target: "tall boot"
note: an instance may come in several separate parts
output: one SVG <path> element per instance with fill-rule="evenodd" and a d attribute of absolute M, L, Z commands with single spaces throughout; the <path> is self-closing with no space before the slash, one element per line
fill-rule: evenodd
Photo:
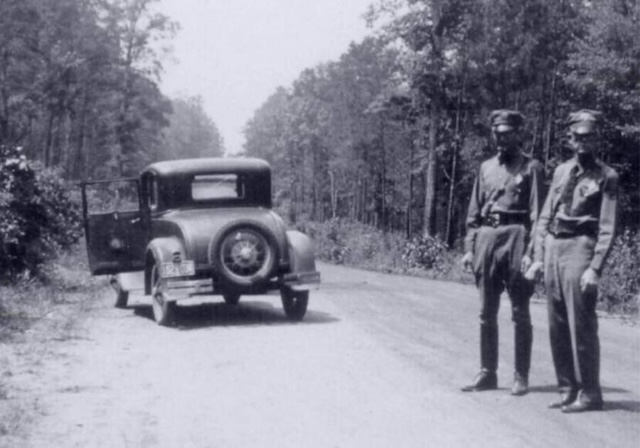
<path fill-rule="evenodd" d="M 463 387 L 462 390 L 466 392 L 492 390 L 497 389 L 497 374 L 496 374 L 498 363 L 498 327 L 494 325 L 481 324 L 480 329 L 480 347 L 481 371 L 470 385 Z"/>
<path fill-rule="evenodd" d="M 498 366 L 498 325 L 481 324 L 480 329 L 480 345 L 481 365 L 482 371 L 490 372 L 495 374 Z"/>
<path fill-rule="evenodd" d="M 530 368 L 532 344 L 532 326 L 529 324 L 516 324 L 515 329 L 515 368 L 514 381 L 511 394 L 517 396 L 525 395 L 528 391 L 528 376 Z"/>

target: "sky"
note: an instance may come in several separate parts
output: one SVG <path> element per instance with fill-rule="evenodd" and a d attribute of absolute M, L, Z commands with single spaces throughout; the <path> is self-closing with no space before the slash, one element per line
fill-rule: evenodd
<path fill-rule="evenodd" d="M 240 152 L 244 139 L 242 130 L 254 113 L 279 86 L 290 87 L 304 69 L 314 67 L 321 63 L 338 60 L 347 50 L 351 42 L 359 42 L 373 31 L 367 28 L 363 15 L 373 0 L 161 0 L 158 9 L 182 26 L 172 42 L 173 52 L 172 58 L 164 62 L 164 72 L 161 83 L 162 92 L 170 97 L 183 95 L 203 97 L 205 111 L 214 122 L 222 135 L 228 153 Z"/>

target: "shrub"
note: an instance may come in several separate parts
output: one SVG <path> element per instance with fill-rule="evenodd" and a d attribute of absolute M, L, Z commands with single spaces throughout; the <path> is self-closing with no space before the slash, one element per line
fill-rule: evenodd
<path fill-rule="evenodd" d="M 414 268 L 431 269 L 436 268 L 442 264 L 445 258 L 445 255 L 448 249 L 446 244 L 437 238 L 428 235 L 426 236 L 416 237 L 406 242 L 403 249 L 402 258 L 405 264 L 410 268 Z"/>
<path fill-rule="evenodd" d="M 426 275 L 435 278 L 448 278 L 451 272 L 456 254 L 447 251 L 446 244 L 435 238 L 419 238 L 409 241 L 402 234 L 393 232 L 384 232 L 372 226 L 341 219 L 333 219 L 322 223 L 316 222 L 297 223 L 296 227 L 313 238 L 316 246 L 316 254 L 319 259 L 337 264 L 346 264 L 375 270 L 401 272 L 411 271 L 415 274 Z"/>
<path fill-rule="evenodd" d="M 608 311 L 620 312 L 626 314 L 637 314 L 640 291 L 640 278 L 638 274 L 640 270 L 640 233 L 634 233 L 628 229 L 616 238 L 600 282 L 600 301 L 603 307 Z"/>
<path fill-rule="evenodd" d="M 29 162 L 18 148 L 5 147 L 0 146 L 0 280 L 12 280 L 22 274 L 39 274 L 42 263 L 53 256 L 60 249 L 66 249 L 76 242 L 81 235 L 80 201 L 72 196 L 71 190 L 56 172 Z"/>
<path fill-rule="evenodd" d="M 308 235 L 315 241 L 316 249 L 316 254 L 320 259 L 337 264 L 343 264 L 348 255 L 349 249 L 343 238 L 344 234 L 342 230 L 343 222 L 338 219 L 333 219 L 323 223 L 311 222 L 298 223 L 295 227 Z"/>
<path fill-rule="evenodd" d="M 350 265 L 375 270 L 390 272 L 400 272 L 437 279 L 449 280 L 464 283 L 473 283 L 473 275 L 464 272 L 459 264 L 460 255 L 457 251 L 448 249 L 445 243 L 434 237 L 418 237 L 408 240 L 401 234 L 380 231 L 373 227 L 340 219 L 334 219 L 323 223 L 315 222 L 298 223 L 297 227 L 315 240 L 317 258 L 333 263 Z M 631 315 L 637 314 L 640 295 L 640 234 L 627 230 L 616 239 L 600 283 L 600 307 L 606 311 Z M 539 281 L 536 285 L 537 294 L 541 297 L 546 297 L 543 282 Z"/>

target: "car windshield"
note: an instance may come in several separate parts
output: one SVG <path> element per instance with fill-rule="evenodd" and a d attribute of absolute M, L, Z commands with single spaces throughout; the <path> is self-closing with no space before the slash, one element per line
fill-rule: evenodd
<path fill-rule="evenodd" d="M 239 182 L 237 174 L 217 174 L 213 175 L 198 175 L 194 176 L 191 186 L 191 190 L 192 200 L 197 201 L 205 201 L 221 199 L 242 199 L 245 195 L 243 183 Z"/>

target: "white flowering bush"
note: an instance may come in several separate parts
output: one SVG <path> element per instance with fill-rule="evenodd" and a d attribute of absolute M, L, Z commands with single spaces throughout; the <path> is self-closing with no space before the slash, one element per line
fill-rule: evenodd
<path fill-rule="evenodd" d="M 0 281 L 14 280 L 18 275 L 36 275 L 40 273 L 42 264 L 59 250 L 68 248 L 80 238 L 81 230 L 80 201 L 72 196 L 71 190 L 55 171 L 46 169 L 28 161 L 19 148 L 4 146 L 0 146 Z"/>

